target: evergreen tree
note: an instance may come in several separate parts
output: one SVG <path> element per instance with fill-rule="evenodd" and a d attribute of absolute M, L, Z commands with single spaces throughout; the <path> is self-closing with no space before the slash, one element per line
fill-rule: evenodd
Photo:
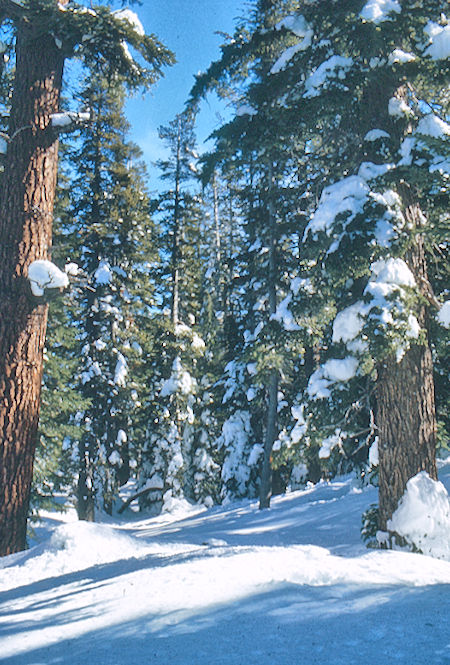
<path fill-rule="evenodd" d="M 180 498 L 194 499 L 194 427 L 197 386 L 196 371 L 197 360 L 204 354 L 204 342 L 197 332 L 201 293 L 201 252 L 200 231 L 202 211 L 200 197 L 193 193 L 193 178 L 197 171 L 193 113 L 186 113 L 177 116 L 168 126 L 159 128 L 160 137 L 166 144 L 169 151 L 169 158 L 158 163 L 163 181 L 168 183 L 169 187 L 154 204 L 160 218 L 160 253 L 162 261 L 159 294 L 164 317 L 160 326 L 159 343 L 155 348 L 153 391 L 151 398 L 153 416 L 149 421 L 142 466 L 140 471 L 141 505 L 151 505 L 155 511 L 171 510 Z"/>
<path fill-rule="evenodd" d="M 199 78 L 193 91 L 194 99 L 218 83 L 242 102 L 237 118 L 219 133 L 219 156 L 234 154 L 229 142 L 248 143 L 255 151 L 249 190 L 253 196 L 265 154 L 270 157 L 266 164 L 265 182 L 269 168 L 278 183 L 289 177 L 296 179 L 297 203 L 291 201 L 288 216 L 297 216 L 299 247 L 297 268 L 289 267 L 283 309 L 300 327 L 303 365 L 297 368 L 300 389 L 290 412 L 297 421 L 291 433 L 302 439 L 299 462 L 306 461 L 313 473 L 314 460 L 334 471 L 363 462 L 377 432 L 380 449 L 380 526 L 385 528 L 409 477 L 425 468 L 435 477 L 435 431 L 429 329 L 429 303 L 439 304 L 431 290 L 437 281 L 426 270 L 428 248 L 437 245 L 447 199 L 444 146 L 447 129 L 443 110 L 448 34 L 441 2 L 395 4 L 356 2 L 254 3 L 256 20 L 250 30 L 240 25 L 232 43 L 223 48 L 223 58 Z M 337 358 L 328 337 L 343 350 L 353 355 Z M 266 185 L 260 195 L 270 216 Z M 413 393 L 407 388 L 407 377 L 415 383 Z M 395 392 L 402 383 L 404 400 Z M 291 150 L 294 154 L 291 163 L 285 156 Z M 255 353 L 258 342 L 250 340 Z"/>
<path fill-rule="evenodd" d="M 285 25 L 302 25 L 304 34 L 295 54 L 286 54 L 274 90 L 301 113 L 305 131 L 316 132 L 307 119 L 320 117 L 322 137 L 326 131 L 326 168 L 322 172 L 324 187 L 303 239 L 316 294 L 321 292 L 324 309 L 324 333 L 331 332 L 334 346 L 329 348 L 309 382 L 307 396 L 324 406 L 329 421 L 331 412 L 353 415 L 359 411 L 368 378 L 374 378 L 376 391 L 376 422 L 380 463 L 380 528 L 385 531 L 409 478 L 424 469 L 436 478 L 435 451 L 436 426 L 429 330 L 430 304 L 436 303 L 427 266 L 428 248 L 443 220 L 442 215 L 448 194 L 446 189 L 445 144 L 448 127 L 443 118 L 440 90 L 448 76 L 440 37 L 447 28 L 441 23 L 442 2 L 392 4 L 387 8 L 382 3 L 346 2 L 336 6 L 332 2 L 301 6 L 302 14 L 291 16 Z M 335 445 L 345 451 L 345 440 L 358 438 L 352 420 L 347 417 L 345 431 L 341 424 L 324 444 L 329 452 Z"/>
<path fill-rule="evenodd" d="M 194 98 L 217 81 L 226 85 L 226 94 L 236 99 L 236 118 L 217 133 L 216 160 L 234 167 L 235 186 L 240 192 L 240 213 L 247 244 L 240 257 L 241 321 L 243 340 L 239 370 L 232 364 L 232 371 L 246 377 L 242 401 L 250 412 L 254 430 L 251 437 L 262 462 L 261 473 L 260 507 L 268 507 L 272 490 L 272 450 L 275 443 L 278 449 L 287 438 L 286 433 L 296 390 L 293 384 L 293 365 L 299 364 L 295 357 L 303 353 L 299 327 L 288 308 L 291 297 L 287 277 L 298 259 L 298 240 L 297 215 L 291 213 L 294 197 L 290 174 L 296 159 L 300 158 L 303 143 L 295 138 L 280 104 L 267 101 L 266 89 L 271 68 L 282 47 L 267 37 L 279 20 L 281 11 L 293 3 L 258 2 L 246 29 L 239 27 L 233 44 L 224 48 L 222 61 L 213 65 L 204 77 L 200 77 L 193 92 Z M 275 482 L 277 491 L 286 486 L 281 477 L 288 471 L 280 469 Z M 243 84 L 243 70 L 249 83 Z M 286 459 L 279 456 L 280 468 Z M 257 459 L 256 451 L 250 458 Z"/>
<path fill-rule="evenodd" d="M 143 169 L 138 148 L 125 139 L 128 126 L 123 110 L 125 99 L 123 83 L 119 79 L 107 80 L 100 75 L 92 74 L 81 99 L 91 110 L 91 126 L 83 131 L 82 142 L 71 152 L 74 174 L 71 190 L 73 226 L 78 238 L 78 262 L 88 281 L 88 287 L 80 291 L 73 316 L 78 320 L 78 339 L 80 363 L 78 391 L 88 405 L 83 411 L 77 438 L 78 454 L 78 512 L 81 519 L 93 519 L 96 495 L 101 496 L 103 509 L 110 514 L 120 486 L 127 482 L 136 459 L 133 423 L 139 395 L 139 381 L 135 373 L 142 354 L 143 333 L 149 329 L 149 321 L 142 325 L 145 314 L 149 315 L 153 301 L 150 279 L 146 266 L 155 258 L 152 247 L 154 235 L 149 214 L 149 203 L 145 190 Z"/>
<path fill-rule="evenodd" d="M 51 243 L 53 205 L 56 185 L 58 134 L 54 127 L 54 115 L 58 113 L 64 61 L 75 53 L 86 59 L 101 55 L 103 67 L 124 77 L 131 87 L 146 86 L 158 78 L 162 66 L 170 62 L 172 56 L 156 39 L 146 36 L 133 12 L 113 13 L 107 6 L 89 10 L 77 4 L 51 0 L 27 1 L 19 4 L 10 0 L 2 0 L 0 4 L 0 21 L 13 20 L 16 33 L 15 79 L 8 133 L 9 139 L 4 172 L 0 182 L 0 206 L 3 212 L 0 226 L 1 268 L 0 280 L 1 322 L 0 412 L 2 487 L 0 510 L 1 556 L 25 548 L 26 527 L 38 421 L 47 310 L 46 305 L 31 298 L 27 274 L 28 267 L 35 259 L 46 260 Z M 134 48 L 142 59 L 139 63 L 131 58 L 128 44 Z"/>

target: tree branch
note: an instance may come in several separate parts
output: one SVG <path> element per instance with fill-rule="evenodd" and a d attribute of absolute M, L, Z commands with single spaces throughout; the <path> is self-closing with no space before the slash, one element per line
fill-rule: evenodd
<path fill-rule="evenodd" d="M 0 24 L 6 18 L 15 21 L 19 21 L 24 18 L 26 14 L 26 10 L 24 7 L 14 0 L 0 0 Z"/>
<path fill-rule="evenodd" d="M 118 514 L 122 514 L 130 505 L 134 500 L 150 493 L 153 491 L 161 490 L 161 487 L 147 487 L 128 498 L 118 510 Z"/>

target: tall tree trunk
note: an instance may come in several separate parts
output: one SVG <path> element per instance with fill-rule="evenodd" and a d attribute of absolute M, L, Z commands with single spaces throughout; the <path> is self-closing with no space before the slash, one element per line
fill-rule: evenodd
<path fill-rule="evenodd" d="M 270 371 L 267 391 L 268 395 L 267 414 L 263 461 L 261 475 L 260 498 L 259 509 L 269 508 L 272 492 L 272 467 L 271 458 L 273 445 L 277 436 L 278 389 L 279 379 L 279 370 L 273 367 Z M 268 179 L 269 183 L 268 190 L 269 195 L 268 212 L 269 238 L 269 263 L 268 284 L 269 318 L 277 312 L 277 299 L 276 282 L 277 272 L 276 249 L 276 219 L 272 196 L 273 192 L 273 168 L 271 163 L 268 170 Z"/>
<path fill-rule="evenodd" d="M 77 489 L 77 514 L 79 520 L 95 522 L 95 502 L 94 479 L 94 465 L 89 443 L 85 441 L 79 444 L 78 480 Z"/>
<path fill-rule="evenodd" d="M 23 550 L 26 546 L 26 529 L 39 413 L 40 395 L 47 316 L 47 305 L 35 303 L 31 296 L 27 276 L 28 265 L 34 260 L 47 258 L 51 241 L 53 206 L 56 184 L 58 141 L 50 125 L 50 114 L 58 111 L 64 58 L 53 38 L 44 34 L 37 34 L 29 23 L 22 22 L 18 28 L 16 52 L 16 72 L 9 131 L 10 139 L 0 187 L 0 461 L 0 556 Z"/>
<path fill-rule="evenodd" d="M 181 118 L 177 117 L 177 133 L 176 142 L 177 140 L 175 181 L 173 223 L 173 231 L 172 254 L 171 260 L 172 262 L 172 306 L 171 317 L 173 325 L 176 326 L 179 322 L 179 299 L 180 277 L 180 235 L 181 231 L 180 208 L 180 192 L 181 170 Z"/>
<path fill-rule="evenodd" d="M 407 481 L 421 471 L 427 471 L 433 479 L 437 479 L 436 452 L 436 424 L 432 353 L 427 341 L 423 344 L 414 344 L 405 354 L 401 361 L 397 362 L 394 356 L 378 367 L 377 388 L 379 443 L 379 528 L 386 532 L 388 520 L 392 517 L 405 490 Z M 404 214 L 408 222 L 417 232 L 414 244 L 405 258 L 424 297 L 419 309 L 417 317 L 422 330 L 428 331 L 428 312 L 426 300 L 430 287 L 427 273 L 426 256 L 422 237 L 419 233 L 423 218 L 419 204 L 415 201 L 407 185 L 403 184 L 398 190 L 405 204 Z"/>

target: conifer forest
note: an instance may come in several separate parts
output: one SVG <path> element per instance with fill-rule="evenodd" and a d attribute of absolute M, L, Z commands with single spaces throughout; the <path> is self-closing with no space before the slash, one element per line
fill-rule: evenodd
<path fill-rule="evenodd" d="M 362 486 L 376 485 L 378 502 L 362 515 L 362 536 L 374 546 L 389 548 L 403 543 L 392 519 L 410 479 L 425 471 L 431 481 L 438 481 L 437 459 L 449 454 L 449 337 L 450 318 L 449 247 L 450 100 L 449 85 L 450 25 L 444 0 L 252 0 L 244 5 L 233 34 L 223 34 L 220 57 L 196 77 L 187 102 L 162 124 L 158 133 L 166 155 L 157 162 L 158 181 L 149 177 L 139 146 L 132 142 L 125 107 L 130 95 L 150 92 L 176 59 L 155 34 L 145 34 L 137 4 L 56 0 L 0 0 L 0 556 L 25 550 L 28 519 L 66 497 L 84 522 L 137 510 L 154 516 L 171 512 L 181 501 L 209 508 L 255 498 L 261 509 L 270 509 L 272 497 L 352 473 Z M 215 94 L 226 110 L 205 151 L 196 140 L 198 109 Z"/>

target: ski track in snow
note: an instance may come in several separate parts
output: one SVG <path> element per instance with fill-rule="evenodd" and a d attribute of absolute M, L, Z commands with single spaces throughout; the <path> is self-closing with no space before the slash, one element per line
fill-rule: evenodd
<path fill-rule="evenodd" d="M 47 515 L 36 532 L 38 543 L 27 552 L 0 559 L 0 662 L 15 665 L 249 665 L 359 664 L 449 665 L 450 563 L 416 554 L 366 550 L 359 533 L 362 512 L 378 499 L 374 488 L 361 489 L 348 477 L 273 499 L 271 511 L 259 511 L 254 501 L 182 515 L 145 519 L 140 516 L 90 525 L 71 521 L 72 515 Z M 441 468 L 440 479 L 450 488 L 450 460 Z"/>

